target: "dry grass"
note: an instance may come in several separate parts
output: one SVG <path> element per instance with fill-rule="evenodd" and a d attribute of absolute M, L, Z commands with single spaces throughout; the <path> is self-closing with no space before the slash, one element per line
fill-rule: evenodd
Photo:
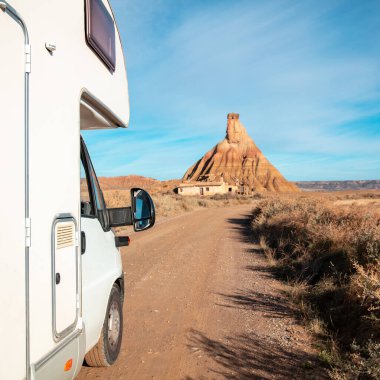
<path fill-rule="evenodd" d="M 156 210 L 157 218 L 169 217 L 179 215 L 183 213 L 200 209 L 215 207 L 226 207 L 236 205 L 253 203 L 254 198 L 250 197 L 240 196 L 218 195 L 210 197 L 200 197 L 195 196 L 189 197 L 185 197 L 171 193 L 157 193 L 152 195 Z M 130 194 L 129 190 L 104 190 L 104 196 L 108 207 L 126 207 L 130 205 Z"/>
<path fill-rule="evenodd" d="M 298 196 L 274 197 L 261 201 L 254 211 L 252 224 L 255 235 L 272 263 L 274 262 L 280 276 L 292 285 L 289 292 L 293 301 L 298 304 L 310 329 L 323 343 L 320 350 L 322 359 L 333 367 L 332 377 L 346 379 L 380 379 L 380 201 L 380 191 L 372 192 L 353 192 L 318 194 L 302 194 Z"/>
<path fill-rule="evenodd" d="M 111 208 L 124 207 L 129 207 L 131 204 L 131 199 L 130 190 L 128 189 L 129 190 L 123 189 L 125 190 L 103 190 L 103 193 L 107 207 Z"/>
<path fill-rule="evenodd" d="M 155 203 L 158 217 L 165 217 L 178 215 L 187 212 L 207 208 L 226 207 L 235 205 L 248 204 L 252 202 L 252 198 L 241 196 L 216 195 L 211 197 L 184 197 L 180 195 L 164 194 L 159 195 L 154 195 L 153 199 Z"/>
<path fill-rule="evenodd" d="M 253 197 L 221 195 L 216 195 L 212 197 L 185 197 L 171 193 L 153 193 L 152 198 L 154 202 L 156 211 L 156 218 L 158 221 L 164 218 L 173 217 L 188 212 L 207 208 L 226 207 L 243 204 L 249 204 L 255 201 Z M 118 190 L 104 190 L 103 192 L 107 207 L 127 207 L 131 205 L 130 190 L 128 189 L 122 189 Z M 119 235 L 124 235 L 129 233 L 129 227 L 119 227 L 114 229 L 114 232 Z"/>

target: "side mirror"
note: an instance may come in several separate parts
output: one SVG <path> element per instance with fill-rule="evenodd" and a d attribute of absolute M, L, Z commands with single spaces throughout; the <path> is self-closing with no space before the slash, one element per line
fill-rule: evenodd
<path fill-rule="evenodd" d="M 132 217 L 134 229 L 136 232 L 144 230 L 150 228 L 154 225 L 155 221 L 155 210 L 153 201 L 149 194 L 145 190 L 138 188 L 131 189 L 132 209 Z"/>

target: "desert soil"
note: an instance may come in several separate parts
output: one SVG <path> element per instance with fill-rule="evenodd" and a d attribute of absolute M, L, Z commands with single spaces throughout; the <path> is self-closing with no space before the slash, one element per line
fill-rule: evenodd
<path fill-rule="evenodd" d="M 163 221 L 150 230 L 140 234 L 131 234 L 132 244 L 122 253 L 126 284 L 123 340 L 120 357 L 111 368 L 91 368 L 83 366 L 78 379 L 180 379 L 185 380 L 208 379 L 326 379 L 325 370 L 320 367 L 311 339 L 299 321 L 297 313 L 288 303 L 283 293 L 283 285 L 273 277 L 270 267 L 260 251 L 252 242 L 249 231 L 250 205 L 230 208 L 201 210 Z"/>

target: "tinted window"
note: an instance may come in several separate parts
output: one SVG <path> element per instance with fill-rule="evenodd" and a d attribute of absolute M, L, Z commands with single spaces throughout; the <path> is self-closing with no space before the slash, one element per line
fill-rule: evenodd
<path fill-rule="evenodd" d="M 88 43 L 110 69 L 114 71 L 116 66 L 115 43 L 115 29 L 114 22 L 112 17 L 101 0 L 86 0 L 86 35 Z"/>

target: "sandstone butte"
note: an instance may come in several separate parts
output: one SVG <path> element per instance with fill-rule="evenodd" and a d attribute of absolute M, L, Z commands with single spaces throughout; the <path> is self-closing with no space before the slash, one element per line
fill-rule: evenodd
<path fill-rule="evenodd" d="M 239 119 L 239 114 L 229 113 L 227 116 L 227 124 L 226 137 L 213 148 L 209 151 L 197 162 L 187 170 L 183 178 L 184 182 L 193 182 L 197 181 L 206 182 L 223 181 L 231 185 L 243 186 L 250 191 L 256 191 L 261 192 L 265 191 L 276 192 L 294 192 L 299 191 L 298 187 L 293 183 L 286 180 L 281 174 L 266 158 L 248 134 L 245 128 Z"/>

